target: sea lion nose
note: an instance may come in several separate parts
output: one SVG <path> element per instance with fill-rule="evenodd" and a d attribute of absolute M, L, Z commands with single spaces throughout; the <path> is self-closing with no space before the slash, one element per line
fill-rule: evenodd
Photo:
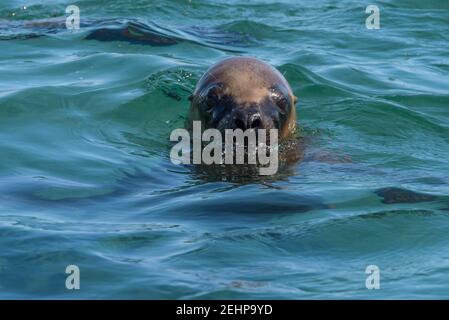
<path fill-rule="evenodd" d="M 234 117 L 234 127 L 240 129 L 244 131 L 248 129 L 258 129 L 262 127 L 262 121 L 261 114 L 258 112 L 238 112 Z"/>
<path fill-rule="evenodd" d="M 248 128 L 254 129 L 258 129 L 261 128 L 262 124 L 261 116 L 259 112 L 257 112 L 253 114 L 248 118 Z"/>
<path fill-rule="evenodd" d="M 244 113 L 239 113 L 235 116 L 234 117 L 234 128 L 243 130 L 244 132 L 247 128 L 247 115 Z"/>

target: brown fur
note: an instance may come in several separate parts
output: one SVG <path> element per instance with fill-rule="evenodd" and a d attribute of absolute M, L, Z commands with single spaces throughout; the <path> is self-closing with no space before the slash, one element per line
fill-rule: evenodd
<path fill-rule="evenodd" d="M 292 136 L 296 127 L 296 119 L 295 104 L 297 99 L 294 95 L 287 81 L 281 73 L 273 67 L 266 63 L 255 58 L 241 57 L 233 57 L 221 61 L 209 68 L 199 81 L 192 96 L 192 101 L 190 111 L 190 121 L 197 120 L 203 121 L 204 120 L 199 107 L 199 98 L 203 89 L 214 83 L 218 82 L 224 84 L 223 94 L 230 96 L 237 107 L 244 109 L 248 106 L 262 103 L 263 100 L 268 98 L 270 94 L 270 89 L 274 86 L 281 87 L 289 96 L 292 105 L 287 115 L 287 119 L 281 128 L 279 128 L 280 138 L 286 138 Z"/>

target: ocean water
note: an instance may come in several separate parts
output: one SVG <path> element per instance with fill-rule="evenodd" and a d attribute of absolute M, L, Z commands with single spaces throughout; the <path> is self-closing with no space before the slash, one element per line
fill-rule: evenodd
<path fill-rule="evenodd" d="M 370 299 L 449 298 L 449 3 L 443 0 L 323 1 L 214 1 L 210 0 L 134 1 L 86 0 L 78 1 L 10 0 L 0 2 L 0 298 L 124 299 Z M 169 160 L 171 130 L 183 127 L 189 104 L 187 99 L 201 75 L 212 63 L 233 55 L 253 56 L 268 62 L 283 72 L 299 99 L 297 106 L 298 125 L 308 141 L 306 153 L 326 156 L 307 158 L 267 179 L 233 179 L 200 172 L 194 167 L 175 165 Z M 120 25 L 148 36 L 140 42 L 96 37 L 94 31 Z M 68 31 L 64 26 L 67 5 L 79 6 L 81 29 Z M 366 6 L 374 3 L 380 8 L 380 30 L 366 29 Z M 67 265 L 80 267 L 80 290 L 66 289 Z M 380 271 L 380 290 L 367 290 L 368 265 L 376 265 Z"/>

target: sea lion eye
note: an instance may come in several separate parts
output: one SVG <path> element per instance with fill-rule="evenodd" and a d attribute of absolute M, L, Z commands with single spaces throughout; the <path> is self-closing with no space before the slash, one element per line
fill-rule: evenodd
<path fill-rule="evenodd" d="M 219 102 L 221 98 L 222 90 L 222 86 L 218 84 L 211 86 L 207 92 L 205 99 L 206 105 L 207 110 L 210 110 L 216 106 Z"/>
<path fill-rule="evenodd" d="M 284 113 L 287 109 L 289 105 L 289 102 L 285 95 L 275 89 L 272 89 L 271 92 L 271 96 L 280 110 Z"/>
<path fill-rule="evenodd" d="M 288 107 L 288 102 L 286 98 L 284 97 L 277 101 L 278 108 L 279 107 L 282 111 L 286 111 L 286 110 Z"/>

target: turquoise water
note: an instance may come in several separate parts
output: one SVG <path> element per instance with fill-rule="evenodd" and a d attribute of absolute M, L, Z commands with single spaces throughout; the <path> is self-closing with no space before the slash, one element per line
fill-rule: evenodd
<path fill-rule="evenodd" d="M 0 3 L 0 298 L 181 298 L 185 299 L 248 298 L 294 299 L 315 298 L 449 298 L 449 3 L 445 1 L 375 1 L 380 9 L 380 30 L 367 30 L 365 25 L 367 1 L 228 1 L 93 1 L 2 1 Z M 217 175 L 202 174 L 195 168 L 170 163 L 170 131 L 183 127 L 189 104 L 187 99 L 197 80 L 210 65 L 230 55 L 255 56 L 276 66 L 286 76 L 299 100 L 297 108 L 299 126 L 309 142 L 305 153 L 333 155 L 321 157 L 310 156 L 267 180 L 231 181 Z M 117 23 L 138 23 L 169 43 L 85 40 L 99 26 L 113 26 Z M 35 20 L 64 21 L 66 5 L 75 4 L 81 9 L 81 30 L 71 32 L 58 25 L 26 24 Z M 74 264 L 80 268 L 81 290 L 67 291 L 65 267 Z M 380 291 L 365 288 L 365 267 L 374 264 L 380 268 Z M 381 188 L 402 188 L 392 194 Z M 334 159 L 351 158 L 351 162 Z"/>

